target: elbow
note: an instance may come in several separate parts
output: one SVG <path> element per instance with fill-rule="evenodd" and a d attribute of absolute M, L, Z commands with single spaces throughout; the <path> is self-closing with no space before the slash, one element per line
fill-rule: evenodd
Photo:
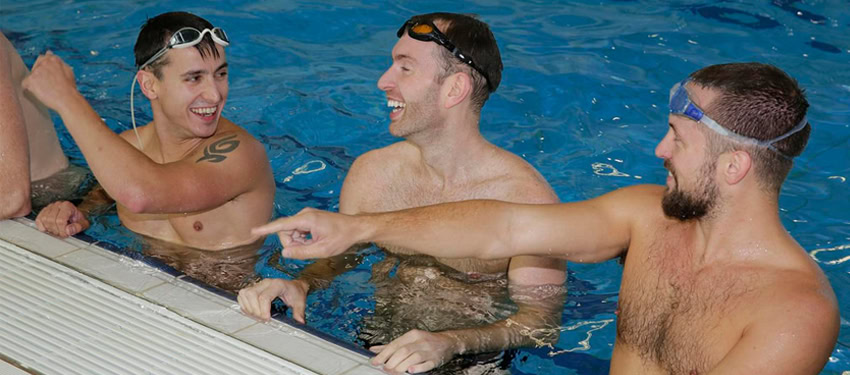
<path fill-rule="evenodd" d="M 30 196 L 30 190 L 28 185 L 27 187 L 20 189 L 15 189 L 10 193 L 4 193 L 2 199 L 0 199 L 0 219 L 4 219 L 20 217 L 28 215 L 32 211 Z"/>
<path fill-rule="evenodd" d="M 152 208 L 154 202 L 146 192 L 144 187 L 135 186 L 137 187 L 125 187 L 115 195 L 115 200 L 119 203 L 127 208 L 132 213 L 137 214 L 148 213 Z"/>

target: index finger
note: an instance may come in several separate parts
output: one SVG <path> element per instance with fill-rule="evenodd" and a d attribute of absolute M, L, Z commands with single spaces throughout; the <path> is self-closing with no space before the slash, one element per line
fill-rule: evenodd
<path fill-rule="evenodd" d="M 253 228 L 250 232 L 254 235 L 266 235 L 278 232 L 285 231 L 290 231 L 298 228 L 297 222 L 295 221 L 295 217 L 284 217 L 258 227 Z"/>

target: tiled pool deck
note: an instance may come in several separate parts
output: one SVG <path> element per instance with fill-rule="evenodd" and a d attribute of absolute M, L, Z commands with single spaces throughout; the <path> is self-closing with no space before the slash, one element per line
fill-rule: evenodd
<path fill-rule="evenodd" d="M 60 270 L 74 273 L 74 278 L 93 279 L 85 284 L 99 285 L 123 295 L 122 299 L 136 300 L 138 304 L 164 307 L 167 318 L 181 326 L 191 326 L 195 332 L 202 332 L 219 346 L 230 345 L 245 352 L 256 352 L 261 356 L 272 356 L 265 362 L 272 363 L 281 359 L 294 365 L 284 373 L 340 375 L 367 375 L 384 373 L 369 365 L 367 352 L 336 340 L 278 315 L 269 322 L 259 322 L 242 315 L 233 296 L 208 287 L 178 273 L 172 274 L 152 266 L 141 259 L 135 259 L 76 238 L 61 239 L 39 232 L 30 219 L 0 220 L 0 259 L 28 257 Z M 40 373 L 53 374 L 37 370 L 37 366 L 25 364 L 32 358 L 14 358 L 26 356 L 22 352 L 2 350 L 0 354 L 0 374 Z M 0 315 L 0 331 L 20 330 L 20 320 L 14 317 Z M 0 288 L 0 300 L 16 300 L 14 288 Z M 55 276 L 37 273 L 35 277 L 45 278 L 45 283 L 37 282 L 26 284 L 26 288 L 41 288 Z M 51 314 L 63 314 L 62 308 L 38 310 L 46 322 L 52 320 Z M 131 312 L 120 320 L 144 319 L 144 315 Z M 91 318 L 97 320 L 101 310 L 89 309 Z M 141 368 L 141 373 L 160 373 L 156 368 Z M 233 368 L 221 368 L 221 373 L 234 374 Z M 99 361 L 117 361 L 102 357 L 93 359 L 94 365 Z M 254 373 L 251 367 L 246 364 L 244 373 Z M 4 277 L 3 272 L 10 272 L 0 268 L 0 282 Z M 194 372 L 187 363 L 186 373 Z M 238 373 L 239 363 L 234 360 Z M 45 347 L 44 352 L 52 350 Z"/>

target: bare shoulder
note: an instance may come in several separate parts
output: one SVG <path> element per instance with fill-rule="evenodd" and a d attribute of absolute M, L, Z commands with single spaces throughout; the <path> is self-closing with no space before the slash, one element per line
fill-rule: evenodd
<path fill-rule="evenodd" d="M 136 136 L 137 131 L 140 138 L 145 139 L 144 134 L 145 136 L 151 125 L 145 125 L 143 126 L 138 126 L 135 130 L 131 128 L 118 134 L 124 140 L 133 146 L 138 149 L 139 147 L 139 141 Z"/>
<path fill-rule="evenodd" d="M 252 135 L 243 128 L 237 125 L 225 118 L 221 118 L 218 131 L 202 143 L 195 151 L 192 156 L 193 161 L 197 163 L 205 162 L 216 163 L 220 163 L 229 159 L 247 167 L 251 167 L 258 163 L 268 164 L 268 158 L 266 154 L 264 145 Z"/>
<path fill-rule="evenodd" d="M 490 193 L 496 195 L 489 198 L 521 203 L 536 203 L 543 204 L 560 202 L 556 194 L 542 174 L 524 159 L 508 151 L 494 146 L 495 153 L 485 168 L 490 175 L 479 184 L 489 186 Z"/>
<path fill-rule="evenodd" d="M 373 192 L 380 191 L 399 177 L 407 162 L 414 159 L 414 148 L 406 142 L 398 142 L 388 146 L 368 151 L 355 159 L 350 168 L 344 180 L 342 189 L 340 193 L 340 212 L 347 213 L 354 213 L 362 211 L 361 207 L 371 205 L 364 203 L 364 199 L 369 201 L 369 197 L 376 196 Z"/>
<path fill-rule="evenodd" d="M 754 301 L 750 301 L 753 306 L 757 306 L 744 331 L 744 340 L 748 335 L 757 340 L 766 340 L 765 345 L 771 346 L 770 350 L 775 352 L 795 370 L 786 373 L 811 373 L 821 368 L 832 351 L 837 339 L 840 323 L 836 298 L 827 280 L 819 270 L 781 270 L 772 272 L 766 277 L 769 286 L 760 292 Z"/>

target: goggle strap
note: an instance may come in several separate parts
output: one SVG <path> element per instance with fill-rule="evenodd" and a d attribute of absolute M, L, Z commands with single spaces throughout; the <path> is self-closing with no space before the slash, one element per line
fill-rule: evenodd
<path fill-rule="evenodd" d="M 806 116 L 793 128 L 787 132 L 777 137 L 770 140 L 763 141 L 769 145 L 770 145 L 787 138 L 791 136 L 804 129 L 808 123 L 807 117 Z"/>

